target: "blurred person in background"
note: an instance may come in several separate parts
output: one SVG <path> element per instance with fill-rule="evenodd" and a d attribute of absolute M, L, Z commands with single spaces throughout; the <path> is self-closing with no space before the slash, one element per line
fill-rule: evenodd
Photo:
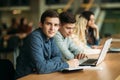
<path fill-rule="evenodd" d="M 32 32 L 32 25 L 29 25 L 28 22 L 27 18 L 23 17 L 20 19 L 20 23 L 18 29 L 19 27 L 19 33 L 24 33 L 28 34 Z"/>
<path fill-rule="evenodd" d="M 17 34 L 18 32 L 18 28 L 19 22 L 16 18 L 12 18 L 11 20 L 11 24 L 7 31 L 7 34 Z"/>
<path fill-rule="evenodd" d="M 18 33 L 20 34 L 17 34 L 21 37 L 19 38 L 24 38 L 29 34 L 32 32 L 32 28 L 33 26 L 28 24 L 28 22 L 27 18 L 23 17 L 20 19 L 20 23 L 18 27 Z"/>

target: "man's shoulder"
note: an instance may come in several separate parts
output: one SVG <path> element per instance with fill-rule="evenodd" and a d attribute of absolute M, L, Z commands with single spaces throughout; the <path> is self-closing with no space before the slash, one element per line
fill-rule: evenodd
<path fill-rule="evenodd" d="M 62 34 L 58 31 L 54 37 L 56 38 L 54 39 L 63 38 Z"/>
<path fill-rule="evenodd" d="M 55 36 L 57 36 L 61 35 L 61 34 L 58 30 Z"/>
<path fill-rule="evenodd" d="M 35 39 L 42 38 L 41 30 L 40 29 L 36 29 L 28 35 L 26 39 L 30 39 L 31 40 Z"/>
<path fill-rule="evenodd" d="M 38 28 L 34 30 L 30 35 L 31 36 L 41 36 L 42 35 L 41 32 L 42 34 L 41 29 Z"/>
<path fill-rule="evenodd" d="M 37 33 L 41 33 L 41 29 L 40 28 L 36 28 L 32 33 L 32 34 Z"/>

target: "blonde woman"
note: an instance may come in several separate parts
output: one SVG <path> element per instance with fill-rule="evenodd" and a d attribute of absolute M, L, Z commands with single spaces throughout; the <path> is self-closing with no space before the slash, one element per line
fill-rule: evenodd
<path fill-rule="evenodd" d="M 87 44 L 85 33 L 86 27 L 85 26 L 87 25 L 87 21 L 84 17 L 80 16 L 82 17 L 78 18 L 77 17 L 76 26 L 73 33 L 71 37 L 76 44 L 84 48 L 87 47 L 88 47 Z"/>
<path fill-rule="evenodd" d="M 97 50 L 98 49 L 100 48 L 101 49 L 101 46 L 98 46 L 99 40 L 98 42 L 99 38 L 99 35 L 98 28 L 95 24 L 94 21 L 94 17 L 93 13 L 90 12 L 91 16 L 92 15 L 92 20 L 91 17 L 88 19 L 84 16 L 83 15 L 82 13 L 79 17 L 77 17 L 76 21 L 77 19 L 76 23 L 76 27 L 74 31 L 74 33 L 71 37 L 75 43 L 84 49 L 85 53 L 91 52 L 92 50 L 92 53 L 95 49 L 98 51 L 95 52 L 99 51 L 97 52 L 100 52 L 100 50 Z M 91 31 L 92 28 L 92 32 L 89 33 L 89 27 Z M 94 41 L 89 42 L 89 38 L 92 40 Z M 82 12 L 84 13 L 90 13 L 86 11 L 87 12 Z M 87 14 L 87 18 L 89 15 Z M 93 47 L 94 49 L 94 50 L 92 49 Z"/>

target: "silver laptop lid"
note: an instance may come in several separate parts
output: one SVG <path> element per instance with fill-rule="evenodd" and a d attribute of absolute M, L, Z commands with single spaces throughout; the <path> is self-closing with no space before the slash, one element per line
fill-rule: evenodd
<path fill-rule="evenodd" d="M 104 60 L 107 53 L 107 51 L 108 51 L 112 41 L 112 38 L 111 38 L 107 40 L 106 40 L 100 54 L 98 60 L 96 64 L 97 66 L 99 64 Z"/>

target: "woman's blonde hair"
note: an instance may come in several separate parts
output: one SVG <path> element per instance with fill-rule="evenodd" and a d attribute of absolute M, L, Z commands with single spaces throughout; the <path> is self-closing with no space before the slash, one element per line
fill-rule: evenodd
<path fill-rule="evenodd" d="M 88 20 L 87 22 L 87 18 L 86 20 L 83 16 L 79 16 L 78 18 L 77 16 L 76 23 L 76 27 L 74 31 L 74 34 L 78 36 L 79 40 L 85 44 L 86 46 L 86 38 L 85 35 L 86 37 L 85 32 L 86 28 Z"/>

